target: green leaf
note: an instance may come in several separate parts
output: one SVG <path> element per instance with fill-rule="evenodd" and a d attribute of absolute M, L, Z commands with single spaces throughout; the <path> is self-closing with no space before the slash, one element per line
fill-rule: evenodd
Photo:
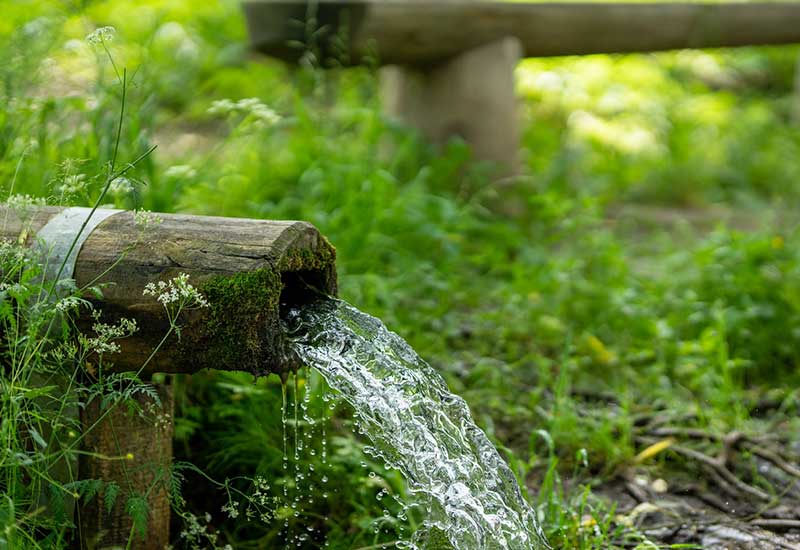
<path fill-rule="evenodd" d="M 120 488 L 115 482 L 108 482 L 105 484 L 104 497 L 104 503 L 106 510 L 106 512 L 110 514 L 113 507 L 116 501 Z"/>

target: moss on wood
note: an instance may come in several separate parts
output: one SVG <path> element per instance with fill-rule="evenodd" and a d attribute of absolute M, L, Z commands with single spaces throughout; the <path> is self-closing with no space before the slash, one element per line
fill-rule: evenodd
<path fill-rule="evenodd" d="M 213 277 L 201 285 L 200 289 L 209 301 L 210 308 L 184 332 L 188 337 L 181 342 L 181 359 L 187 363 L 196 362 L 208 367 L 225 370 L 245 370 L 256 375 L 264 375 L 274 372 L 278 373 L 295 367 L 284 352 L 283 338 L 279 317 L 279 306 L 284 287 L 282 276 L 288 273 L 313 273 L 320 277 L 319 281 L 326 292 L 335 292 L 335 250 L 326 242 L 319 250 L 303 249 L 290 250 L 279 260 L 277 269 L 271 266 L 254 271 Z M 197 354 L 203 354 L 203 359 L 197 362 Z"/>

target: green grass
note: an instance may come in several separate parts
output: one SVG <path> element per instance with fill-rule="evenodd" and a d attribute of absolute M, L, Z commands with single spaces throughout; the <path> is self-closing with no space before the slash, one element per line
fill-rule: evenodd
<path fill-rule="evenodd" d="M 67 8 L 61 3 L 13 2 L 0 29 L 0 105 L 0 179 L 4 192 L 46 197 L 61 204 L 86 204 L 99 197 L 114 146 L 121 91 L 106 55 L 82 39 L 97 26 L 114 25 L 118 32 L 109 46 L 118 68 L 127 67 L 131 83 L 118 156 L 128 161 L 155 144 L 160 147 L 127 175 L 130 181 L 103 200 L 120 207 L 311 221 L 337 246 L 341 297 L 381 318 L 442 372 L 529 487 L 555 548 L 607 548 L 623 539 L 613 508 L 593 496 L 592 487 L 636 466 L 638 419 L 660 415 L 715 433 L 781 431 L 797 434 L 798 336 L 800 332 L 800 234 L 792 220 L 779 217 L 799 199 L 800 143 L 792 84 L 796 47 L 525 61 L 519 71 L 519 91 L 524 100 L 526 175 L 499 192 L 489 182 L 490 167 L 471 164 L 469 148 L 457 141 L 438 151 L 381 117 L 375 76 L 368 68 L 343 72 L 295 71 L 248 56 L 239 8 L 234 1 L 206 4 L 149 0 L 145 2 L 105 1 Z M 214 372 L 180 380 L 175 445 L 179 459 L 192 462 L 223 487 L 188 469 L 184 486 L 188 510 L 200 519 L 208 511 L 217 546 L 264 548 L 279 543 L 284 509 L 268 501 L 269 520 L 223 514 L 227 483 L 252 497 L 252 477 L 261 475 L 277 488 L 293 479 L 282 469 L 281 388 L 277 381 Z M 327 409 L 320 381 L 314 381 L 313 414 L 328 418 L 331 479 L 337 480 L 328 500 L 320 499 L 300 521 L 328 534 L 332 548 L 362 548 L 393 540 L 417 527 L 418 512 L 401 521 L 402 505 L 374 498 L 383 489 L 403 499 L 403 480 L 367 457 L 345 406 Z M 757 230 L 740 231 L 720 223 L 709 230 L 641 223 L 613 213 L 663 204 L 704 213 L 721 207 L 758 218 Z M 24 518 L 34 504 L 10 496 L 18 511 L 0 508 L 1 518 Z M 767 396 L 783 404 L 764 419 L 754 409 Z M 252 98 L 261 102 L 211 110 L 214 101 Z M 686 467 L 667 451 L 657 457 L 656 468 Z M 503 201 L 513 201 L 523 209 L 515 218 L 498 213 Z M 261 104 L 274 110 L 281 120 L 260 124 Z M 319 454 L 302 458 L 302 467 L 319 466 Z"/>

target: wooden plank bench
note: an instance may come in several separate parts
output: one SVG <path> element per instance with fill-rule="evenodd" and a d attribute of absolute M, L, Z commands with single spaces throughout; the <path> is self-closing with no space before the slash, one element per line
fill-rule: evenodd
<path fill-rule="evenodd" d="M 800 3 L 633 4 L 589 3 L 508 3 L 477 0 L 354 0 L 350 1 L 250 0 L 243 3 L 253 48 L 290 62 L 297 62 L 310 45 L 322 59 L 335 58 L 337 65 L 368 62 L 394 66 L 382 71 L 384 104 L 389 113 L 419 129 L 430 141 L 442 142 L 457 134 L 471 144 L 475 158 L 498 162 L 516 172 L 519 141 L 517 106 L 514 91 L 514 69 L 521 58 L 528 57 L 659 51 L 676 49 L 800 43 Z"/>

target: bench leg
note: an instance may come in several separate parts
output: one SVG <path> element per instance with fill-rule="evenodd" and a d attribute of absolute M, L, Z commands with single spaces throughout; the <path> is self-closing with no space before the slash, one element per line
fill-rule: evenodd
<path fill-rule="evenodd" d="M 457 57 L 432 67 L 421 68 L 403 67 L 386 67 L 382 69 L 381 84 L 384 107 L 388 115 L 419 130 L 426 138 L 435 143 L 443 143 L 455 136 L 459 136 L 471 146 L 475 160 L 495 162 L 504 174 L 518 173 L 519 123 L 513 71 L 522 57 L 522 48 L 518 39 L 509 37 L 470 50 Z"/>

